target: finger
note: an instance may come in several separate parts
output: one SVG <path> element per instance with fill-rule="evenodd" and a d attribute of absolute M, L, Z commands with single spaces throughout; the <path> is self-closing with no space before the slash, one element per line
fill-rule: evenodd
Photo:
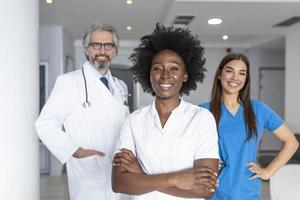
<path fill-rule="evenodd" d="M 129 150 L 125 149 L 122 149 L 122 152 L 124 156 L 127 156 L 125 157 L 129 160 L 133 160 L 132 161 L 136 160 L 136 158 L 133 153 Z"/>
<path fill-rule="evenodd" d="M 127 165 L 130 165 L 131 161 L 130 163 L 130 160 L 127 159 L 123 156 L 119 157 L 118 156 L 118 161 L 121 163 L 123 163 Z"/>
<path fill-rule="evenodd" d="M 249 168 L 252 167 L 260 167 L 260 165 L 257 165 L 259 164 L 252 162 L 250 162 L 246 164 Z"/>
<path fill-rule="evenodd" d="M 200 188 L 201 188 L 201 189 L 211 193 L 214 192 L 215 192 L 216 188 L 214 186 L 210 186 L 205 184 L 201 184 L 197 186 Z"/>
<path fill-rule="evenodd" d="M 200 177 L 202 177 L 209 176 L 215 178 L 213 179 L 217 179 L 218 174 L 215 172 L 211 170 L 199 170 L 195 171 L 195 174 Z"/>
<path fill-rule="evenodd" d="M 130 161 L 134 161 L 135 159 L 133 156 L 132 158 L 128 152 L 123 152 L 122 150 L 121 155 L 124 159 L 126 159 Z"/>
<path fill-rule="evenodd" d="M 258 174 L 254 174 L 254 175 L 249 177 L 249 178 L 247 179 L 252 180 L 260 177 L 259 176 Z"/>
<path fill-rule="evenodd" d="M 101 157 L 105 157 L 103 156 L 107 155 L 103 152 L 98 151 L 94 150 L 94 151 L 95 154 L 93 154 Z"/>
<path fill-rule="evenodd" d="M 215 176 L 219 176 L 218 175 L 214 170 L 209 167 L 205 166 L 195 166 L 194 169 L 198 172 L 208 172 L 214 174 Z"/>
<path fill-rule="evenodd" d="M 216 188 L 218 184 L 218 180 L 212 177 L 206 176 L 204 177 L 196 177 L 196 178 L 195 182 L 199 184 L 207 184 L 209 186 L 214 186 L 212 187 Z"/>

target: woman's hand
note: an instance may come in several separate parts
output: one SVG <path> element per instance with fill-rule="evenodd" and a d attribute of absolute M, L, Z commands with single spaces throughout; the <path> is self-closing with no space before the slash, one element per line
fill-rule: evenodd
<path fill-rule="evenodd" d="M 192 190 L 200 187 L 201 188 L 209 192 L 214 192 L 217 186 L 217 175 L 211 168 L 204 166 L 199 166 L 189 169 L 180 171 L 182 172 L 177 172 L 173 178 L 173 182 L 176 187 L 183 190 Z"/>
<path fill-rule="evenodd" d="M 144 174 L 144 172 L 141 166 L 136 158 L 130 150 L 126 149 L 121 149 L 120 152 L 116 153 L 112 162 L 113 164 L 113 166 L 117 166 L 125 168 L 128 172 L 139 174 Z"/>
<path fill-rule="evenodd" d="M 253 162 L 251 162 L 247 164 L 248 167 L 250 171 L 254 173 L 256 175 L 251 176 L 250 179 L 252 179 L 259 178 L 263 180 L 267 180 L 269 179 L 271 175 L 266 168 L 263 168 L 261 167 L 257 164 Z"/>

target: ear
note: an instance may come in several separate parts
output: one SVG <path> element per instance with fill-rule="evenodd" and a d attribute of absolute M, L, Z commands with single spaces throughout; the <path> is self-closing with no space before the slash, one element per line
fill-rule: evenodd
<path fill-rule="evenodd" d="M 188 79 L 188 75 L 189 74 L 185 73 L 183 78 L 183 82 L 186 82 Z"/>
<path fill-rule="evenodd" d="M 89 53 L 88 48 L 84 48 L 85 55 L 88 56 L 89 56 Z"/>

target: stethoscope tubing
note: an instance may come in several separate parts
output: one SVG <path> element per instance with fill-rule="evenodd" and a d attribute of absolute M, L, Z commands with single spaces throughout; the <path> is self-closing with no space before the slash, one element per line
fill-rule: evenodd
<path fill-rule="evenodd" d="M 87 85 L 86 78 L 83 66 L 82 68 L 81 68 L 84 81 L 85 91 L 85 101 L 83 103 L 83 107 L 86 108 L 90 107 L 91 104 L 88 100 L 88 96 Z"/>

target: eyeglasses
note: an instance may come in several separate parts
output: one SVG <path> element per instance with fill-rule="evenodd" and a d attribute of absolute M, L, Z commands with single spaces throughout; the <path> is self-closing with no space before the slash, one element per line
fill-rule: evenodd
<path fill-rule="evenodd" d="M 91 47 L 95 50 L 100 50 L 102 47 L 103 46 L 105 50 L 112 50 L 115 46 L 115 44 L 111 43 L 104 43 L 96 42 L 93 42 L 89 43 L 89 46 L 93 46 Z"/>

